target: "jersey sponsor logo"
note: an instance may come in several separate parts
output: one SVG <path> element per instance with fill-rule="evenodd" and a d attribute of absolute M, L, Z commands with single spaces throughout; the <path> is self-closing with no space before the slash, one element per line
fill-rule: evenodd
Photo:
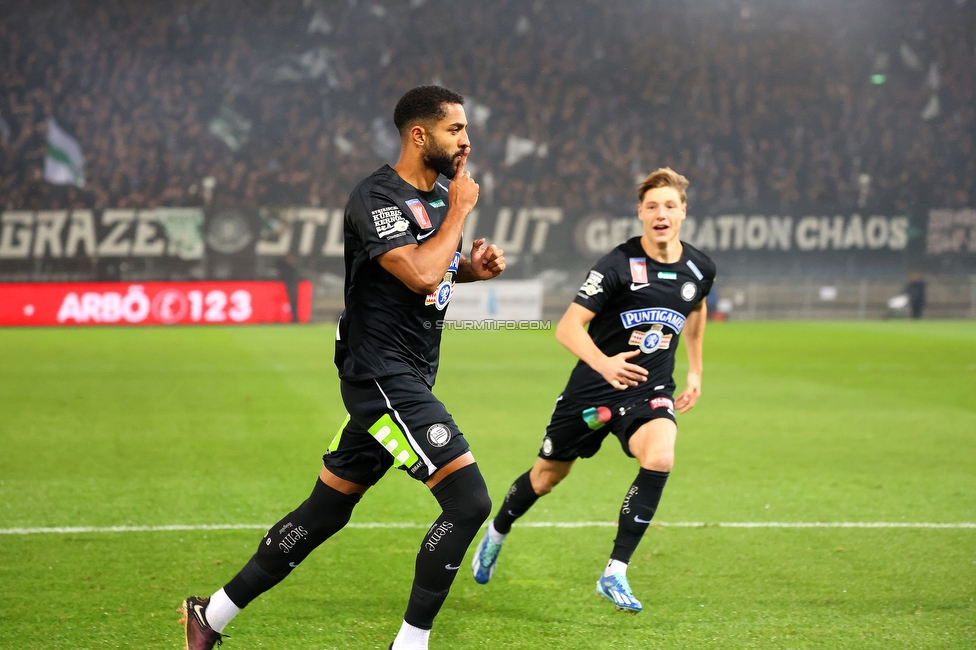
<path fill-rule="evenodd" d="M 449 428 L 443 424 L 438 423 L 429 427 L 427 431 L 427 441 L 434 447 L 440 448 L 444 446 L 450 441 L 452 434 Z"/>
<path fill-rule="evenodd" d="M 425 301 L 426 306 L 434 305 L 438 311 L 442 311 L 446 308 L 453 294 L 453 290 L 460 260 L 460 253 L 455 252 L 452 262 L 437 289 L 426 296 Z"/>
<path fill-rule="evenodd" d="M 646 308 L 624 312 L 623 311 L 620 315 L 624 328 L 629 329 L 643 324 L 647 324 L 667 326 L 672 329 L 676 333 L 680 333 L 685 323 L 685 317 L 678 312 L 667 308 Z"/>
<path fill-rule="evenodd" d="M 445 202 L 441 199 L 437 199 L 429 203 L 432 208 L 442 208 L 446 206 Z"/>
<path fill-rule="evenodd" d="M 682 285 L 680 293 L 683 300 L 690 301 L 694 299 L 697 294 L 697 288 L 695 284 L 691 282 L 687 282 Z"/>
<path fill-rule="evenodd" d="M 658 271 L 657 276 L 658 279 L 673 280 L 677 280 L 677 274 L 673 272 Z"/>
<path fill-rule="evenodd" d="M 644 284 L 648 283 L 647 269 L 646 262 L 646 258 L 640 257 L 642 258 L 630 258 L 630 272 L 633 284 Z"/>
<path fill-rule="evenodd" d="M 450 280 L 445 278 L 434 292 L 428 295 L 425 299 L 425 306 L 434 305 L 440 311 L 444 310 L 449 303 L 452 296 L 453 288 L 453 284 Z"/>
<path fill-rule="evenodd" d="M 434 230 L 427 231 L 429 232 L 419 234 L 415 237 L 419 241 L 421 241 L 432 235 L 437 231 Z"/>
<path fill-rule="evenodd" d="M 397 206 L 385 206 L 371 212 L 374 227 L 378 236 L 388 239 L 393 239 L 403 235 L 409 227 L 409 224 L 403 215 L 402 211 Z"/>
<path fill-rule="evenodd" d="M 671 334 L 663 334 L 661 325 L 654 325 L 649 331 L 634 331 L 630 336 L 629 344 L 638 346 L 641 352 L 648 354 L 652 353 L 659 349 L 669 349 L 672 336 Z"/>
<path fill-rule="evenodd" d="M 603 292 L 602 282 L 604 275 L 594 270 L 590 270 L 588 275 L 584 283 L 579 290 L 578 295 L 581 297 L 589 299 L 589 297 Z"/>
<path fill-rule="evenodd" d="M 650 400 L 650 405 L 652 409 L 667 408 L 665 409 L 672 410 L 674 407 L 674 403 L 670 398 L 664 397 L 657 397 Z"/>
<path fill-rule="evenodd" d="M 411 199 L 406 201 L 406 204 L 412 212 L 421 228 L 427 229 L 433 227 L 423 204 L 419 199 Z"/>

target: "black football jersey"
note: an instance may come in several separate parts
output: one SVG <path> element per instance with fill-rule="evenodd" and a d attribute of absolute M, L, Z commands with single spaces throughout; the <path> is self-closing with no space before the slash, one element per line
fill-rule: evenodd
<path fill-rule="evenodd" d="M 433 386 L 438 366 L 441 332 L 436 322 L 444 319 L 447 306 L 452 296 L 460 259 L 461 241 L 447 271 L 436 291 L 426 296 L 415 293 L 380 265 L 376 258 L 383 253 L 403 245 L 420 244 L 436 233 L 448 211 L 448 194 L 446 186 L 439 180 L 430 192 L 422 191 L 405 182 L 389 165 L 385 165 L 355 187 L 346 206 L 344 217 L 345 307 L 338 324 L 335 358 L 340 378 L 349 381 L 360 381 L 384 376 L 412 373 L 424 379 L 428 385 Z"/>
<path fill-rule="evenodd" d="M 641 353 L 628 361 L 646 368 L 649 374 L 648 381 L 621 391 L 614 388 L 599 374 L 582 361 L 578 362 L 571 375 L 566 392 L 579 397 L 619 396 L 632 391 L 643 391 L 671 383 L 678 340 L 688 315 L 710 292 L 716 272 L 715 264 L 708 256 L 684 242 L 680 261 L 667 264 L 658 262 L 647 256 L 637 236 L 618 246 L 602 258 L 589 272 L 574 301 L 596 314 L 589 325 L 589 335 L 604 354 L 610 356 L 639 349 Z"/>

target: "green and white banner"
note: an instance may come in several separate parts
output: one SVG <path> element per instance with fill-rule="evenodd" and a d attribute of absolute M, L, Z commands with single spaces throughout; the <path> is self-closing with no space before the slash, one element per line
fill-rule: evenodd
<path fill-rule="evenodd" d="M 48 145 L 44 168 L 44 180 L 50 183 L 60 185 L 74 185 L 78 187 L 84 187 L 85 181 L 83 169 L 84 161 L 81 148 L 77 141 L 59 126 L 53 118 L 48 118 Z"/>

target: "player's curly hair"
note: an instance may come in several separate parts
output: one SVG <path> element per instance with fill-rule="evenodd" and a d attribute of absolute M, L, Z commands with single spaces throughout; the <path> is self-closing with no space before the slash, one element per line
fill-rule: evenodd
<path fill-rule="evenodd" d="M 464 104 L 464 97 L 449 89 L 437 86 L 429 85 L 416 87 L 406 92 L 400 99 L 395 107 L 393 116 L 394 122 L 402 138 L 410 127 L 419 122 L 427 123 L 436 122 L 447 115 L 445 104 Z"/>
<path fill-rule="evenodd" d="M 638 199 L 641 203 L 645 194 L 651 189 L 663 187 L 670 187 L 675 189 L 679 193 L 682 204 L 687 204 L 687 200 L 686 189 L 690 184 L 687 178 L 667 167 L 665 168 L 660 168 L 653 172 L 639 185 L 638 192 Z"/>

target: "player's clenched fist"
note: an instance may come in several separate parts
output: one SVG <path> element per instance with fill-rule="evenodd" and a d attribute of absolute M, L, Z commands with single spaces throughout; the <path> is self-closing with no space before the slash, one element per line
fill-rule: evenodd
<path fill-rule="evenodd" d="M 470 259 L 472 273 L 477 280 L 487 280 L 498 276 L 505 269 L 506 265 L 503 251 L 493 244 L 484 247 L 486 240 L 482 237 L 473 242 Z"/>

